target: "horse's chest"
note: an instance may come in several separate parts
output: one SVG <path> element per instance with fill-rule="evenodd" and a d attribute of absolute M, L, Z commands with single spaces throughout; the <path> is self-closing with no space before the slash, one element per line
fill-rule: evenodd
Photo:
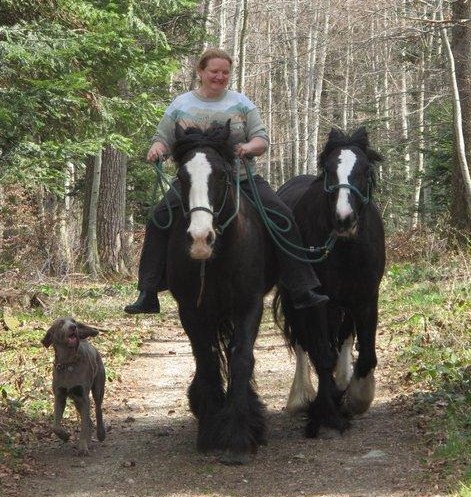
<path fill-rule="evenodd" d="M 322 282 L 328 290 L 329 294 L 338 295 L 339 297 L 346 298 L 365 295 L 376 291 L 378 280 L 378 269 L 373 257 L 368 251 L 362 251 L 348 250 L 348 248 L 342 248 L 336 253 L 332 253 L 328 261 L 319 270 L 319 276 Z"/>

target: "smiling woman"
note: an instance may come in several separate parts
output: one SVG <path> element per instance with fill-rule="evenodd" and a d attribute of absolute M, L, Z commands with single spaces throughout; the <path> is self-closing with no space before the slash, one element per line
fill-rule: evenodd
<path fill-rule="evenodd" d="M 208 60 L 206 59 L 204 66 L 200 63 L 197 71 L 201 82 L 201 87 L 196 91 L 199 95 L 205 98 L 217 98 L 221 96 L 228 84 L 231 72 L 231 63 L 229 59 L 219 58 L 212 58 Z"/>

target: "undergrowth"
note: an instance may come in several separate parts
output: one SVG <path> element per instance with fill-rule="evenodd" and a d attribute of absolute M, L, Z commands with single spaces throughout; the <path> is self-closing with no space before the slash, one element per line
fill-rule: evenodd
<path fill-rule="evenodd" d="M 425 463 L 446 482 L 451 496 L 471 497 L 471 471 L 469 457 L 471 453 L 471 280 L 471 248 L 449 247 L 444 237 L 429 233 L 389 240 L 389 260 L 381 291 L 380 322 L 390 338 L 391 349 L 396 350 L 400 387 L 413 400 L 424 436 L 430 449 L 430 458 Z M 73 275 L 64 280 L 39 279 L 36 283 L 26 282 L 21 286 L 28 295 L 37 295 L 36 307 L 21 305 L 3 308 L 3 328 L 0 323 L 0 480 L 27 470 L 27 456 L 23 448 L 33 446 L 42 438 L 51 436 L 52 402 L 51 384 L 53 353 L 41 346 L 40 341 L 53 320 L 59 316 L 73 315 L 76 319 L 98 327 L 103 330 L 93 341 L 103 355 L 107 371 L 108 389 L 120 380 L 120 366 L 137 351 L 143 341 L 151 336 L 166 315 L 126 316 L 121 309 L 136 297 L 135 285 L 116 282 L 94 283 L 82 275 Z M 8 329 L 4 319 L 8 312 L 18 321 Z M 265 312 L 262 327 L 271 327 L 271 316 Z M 168 308 L 171 298 L 164 295 L 163 309 Z M 76 416 L 69 407 L 66 415 Z"/>
<path fill-rule="evenodd" d="M 469 497 L 471 486 L 471 314 L 471 246 L 464 248 L 443 251 L 443 247 L 436 251 L 427 251 L 411 259 L 390 262 L 383 282 L 380 307 L 382 324 L 386 327 L 397 350 L 400 369 L 405 372 L 400 380 L 411 386 L 410 391 L 416 408 L 424 422 L 422 429 L 429 442 L 431 457 L 428 463 L 431 469 L 440 473 L 452 496 Z"/>

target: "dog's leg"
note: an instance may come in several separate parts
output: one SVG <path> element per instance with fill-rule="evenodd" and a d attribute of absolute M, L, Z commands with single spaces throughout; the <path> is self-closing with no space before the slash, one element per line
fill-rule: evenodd
<path fill-rule="evenodd" d="M 66 442 L 69 440 L 70 434 L 63 428 L 61 426 L 62 419 L 66 403 L 67 395 L 66 391 L 63 389 L 59 389 L 53 393 L 55 393 L 54 406 L 54 419 L 53 432 L 62 440 Z"/>
<path fill-rule="evenodd" d="M 92 386 L 92 393 L 95 405 L 95 409 L 97 428 L 97 437 L 99 441 L 105 440 L 106 435 L 102 412 L 102 404 L 104 396 L 105 382 L 105 373 L 104 366 L 99 358 L 99 369 Z"/>
<path fill-rule="evenodd" d="M 74 402 L 81 419 L 81 429 L 79 437 L 79 455 L 86 456 L 89 454 L 89 444 L 91 443 L 92 423 L 90 416 L 90 411 L 89 392 L 84 391 L 83 387 L 80 387 L 81 393 L 75 393 L 73 397 Z"/>

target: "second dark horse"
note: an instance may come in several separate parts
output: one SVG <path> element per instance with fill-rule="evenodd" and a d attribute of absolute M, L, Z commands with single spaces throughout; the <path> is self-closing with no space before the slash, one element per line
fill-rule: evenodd
<path fill-rule="evenodd" d="M 328 239 L 335 240 L 334 246 L 324 260 L 314 265 L 325 292 L 330 298 L 327 308 L 329 339 L 332 348 L 324 351 L 316 346 L 312 338 L 313 331 L 295 317 L 288 297 L 282 294 L 282 304 L 285 315 L 292 316 L 285 323 L 285 333 L 296 350 L 297 368 L 288 403 L 288 410 L 294 411 L 308 407 L 309 417 L 306 436 L 315 437 L 322 423 L 319 419 L 314 391 L 310 381 L 308 364 L 303 350 L 307 351 L 315 366 L 321 360 L 329 362 L 331 349 L 336 350 L 333 363 L 339 403 L 342 402 L 342 411 L 349 416 L 365 412 L 373 401 L 375 390 L 374 370 L 377 364 L 375 342 L 378 313 L 379 288 L 385 265 L 385 247 L 383 223 L 378 208 L 371 197 L 375 182 L 374 163 L 382 159 L 378 153 L 371 149 L 365 128 L 361 128 L 350 135 L 333 128 L 324 149 L 319 158 L 319 177 L 306 175 L 294 178 L 283 185 L 278 193 L 282 199 L 292 210 L 306 246 L 311 247 L 322 247 Z M 352 353 L 355 337 L 357 341 L 358 357 L 354 365 Z M 310 325 L 319 330 L 325 325 L 321 322 L 311 322 Z"/>

